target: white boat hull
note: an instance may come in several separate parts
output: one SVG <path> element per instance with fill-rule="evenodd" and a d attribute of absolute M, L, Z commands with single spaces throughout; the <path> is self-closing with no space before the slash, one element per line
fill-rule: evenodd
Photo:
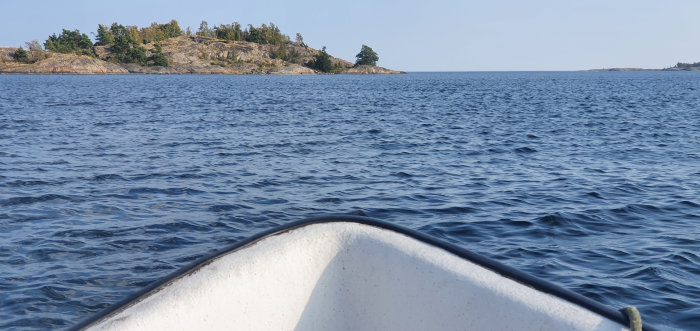
<path fill-rule="evenodd" d="M 145 293 L 105 315 L 82 326 L 97 330 L 156 330 L 213 329 L 240 330 L 627 330 L 621 320 L 607 317 L 575 303 L 504 276 L 498 272 L 469 260 L 456 253 L 393 230 L 355 222 L 321 222 L 293 228 L 279 233 L 271 234 L 207 261 Z"/>

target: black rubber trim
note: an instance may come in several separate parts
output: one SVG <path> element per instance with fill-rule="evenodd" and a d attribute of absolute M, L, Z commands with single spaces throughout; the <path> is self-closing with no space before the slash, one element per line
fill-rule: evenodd
<path fill-rule="evenodd" d="M 626 315 L 619 311 L 554 284 L 525 273 L 494 260 L 477 254 L 452 244 L 444 242 L 417 231 L 393 224 L 366 217 L 346 215 L 330 215 L 330 216 L 311 218 L 285 224 L 259 233 L 214 253 L 208 255 L 154 282 L 137 292 L 70 328 L 69 330 L 80 330 L 88 327 L 104 318 L 117 313 L 146 297 L 153 292 L 157 292 L 160 287 L 192 272 L 210 263 L 214 259 L 245 247 L 267 237 L 277 235 L 294 229 L 313 224 L 341 222 L 347 222 L 363 224 L 400 233 L 430 245 L 440 248 L 495 272 L 505 277 L 526 285 L 540 291 L 553 295 L 589 310 L 625 326 L 629 326 L 629 321 Z M 644 325 L 643 330 L 656 331 L 652 326 Z"/>

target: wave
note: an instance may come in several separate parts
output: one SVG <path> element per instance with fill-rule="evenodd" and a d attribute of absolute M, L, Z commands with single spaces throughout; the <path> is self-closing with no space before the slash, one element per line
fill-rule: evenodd
<path fill-rule="evenodd" d="M 25 205 L 30 204 L 52 201 L 53 200 L 61 200 L 69 202 L 79 202 L 85 200 L 74 196 L 70 196 L 57 194 L 46 194 L 39 196 L 32 196 L 14 197 L 4 200 L 0 200 L 0 205 L 5 206 Z"/>
<path fill-rule="evenodd" d="M 117 174 L 103 174 L 101 175 L 97 175 L 93 177 L 93 180 L 96 181 L 118 180 L 125 180 L 125 178 Z"/>
<path fill-rule="evenodd" d="M 17 181 L 7 182 L 9 183 L 0 184 L 0 186 L 13 187 L 36 186 L 39 185 L 48 185 L 52 183 L 40 180 L 15 180 Z"/>
<path fill-rule="evenodd" d="M 127 194 L 133 196 L 148 194 L 160 194 L 172 196 L 183 195 L 191 195 L 204 193 L 206 192 L 194 189 L 186 188 L 170 188 L 164 189 L 148 187 L 138 187 L 136 188 L 132 188 L 127 190 Z"/>

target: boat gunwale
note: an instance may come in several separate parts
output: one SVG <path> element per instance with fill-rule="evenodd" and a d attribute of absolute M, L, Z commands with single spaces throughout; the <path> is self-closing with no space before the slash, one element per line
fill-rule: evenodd
<path fill-rule="evenodd" d="M 72 326 L 68 330 L 82 330 L 92 326 L 103 320 L 118 314 L 164 288 L 179 279 L 195 273 L 223 256 L 246 248 L 264 239 L 286 233 L 305 226 L 329 223 L 354 223 L 366 225 L 402 234 L 426 244 L 439 248 L 494 272 L 504 277 L 577 305 L 627 327 L 630 325 L 629 319 L 623 312 L 614 309 L 555 284 L 524 272 L 487 257 L 450 243 L 442 241 L 429 235 L 398 225 L 363 216 L 347 215 L 329 215 L 318 217 L 308 218 L 288 223 L 260 232 L 235 243 L 206 255 L 153 282 L 147 286 Z M 643 331 L 658 331 L 654 327 L 644 324 Z"/>

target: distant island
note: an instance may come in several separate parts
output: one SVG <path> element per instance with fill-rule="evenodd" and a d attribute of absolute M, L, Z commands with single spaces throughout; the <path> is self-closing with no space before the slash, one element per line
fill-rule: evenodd
<path fill-rule="evenodd" d="M 379 56 L 368 45 L 362 45 L 354 63 L 329 55 L 324 47 L 320 50 L 314 49 L 305 44 L 301 34 L 297 33 L 294 42 L 273 23 L 256 27 L 249 25 L 244 29 L 238 22 L 211 27 L 203 20 L 197 32 L 192 33 L 189 27 L 183 32 L 176 19 L 164 24 L 154 23 L 147 27 L 126 26 L 116 23 L 109 26 L 98 24 L 95 43 L 87 35 L 77 30 L 72 31 L 64 29 L 60 35 L 52 34 L 42 45 L 37 41 L 27 42 L 25 47 L 0 47 L 0 73 L 69 74 L 125 74 L 129 73 L 170 74 L 195 73 L 200 74 L 321 74 L 325 73 L 358 74 L 398 74 L 402 72 L 376 66 Z"/>
<path fill-rule="evenodd" d="M 585 70 L 588 71 L 700 71 L 700 62 L 690 63 L 686 63 L 679 62 L 675 66 L 661 69 L 654 69 L 632 68 L 611 68 L 595 69 Z"/>

